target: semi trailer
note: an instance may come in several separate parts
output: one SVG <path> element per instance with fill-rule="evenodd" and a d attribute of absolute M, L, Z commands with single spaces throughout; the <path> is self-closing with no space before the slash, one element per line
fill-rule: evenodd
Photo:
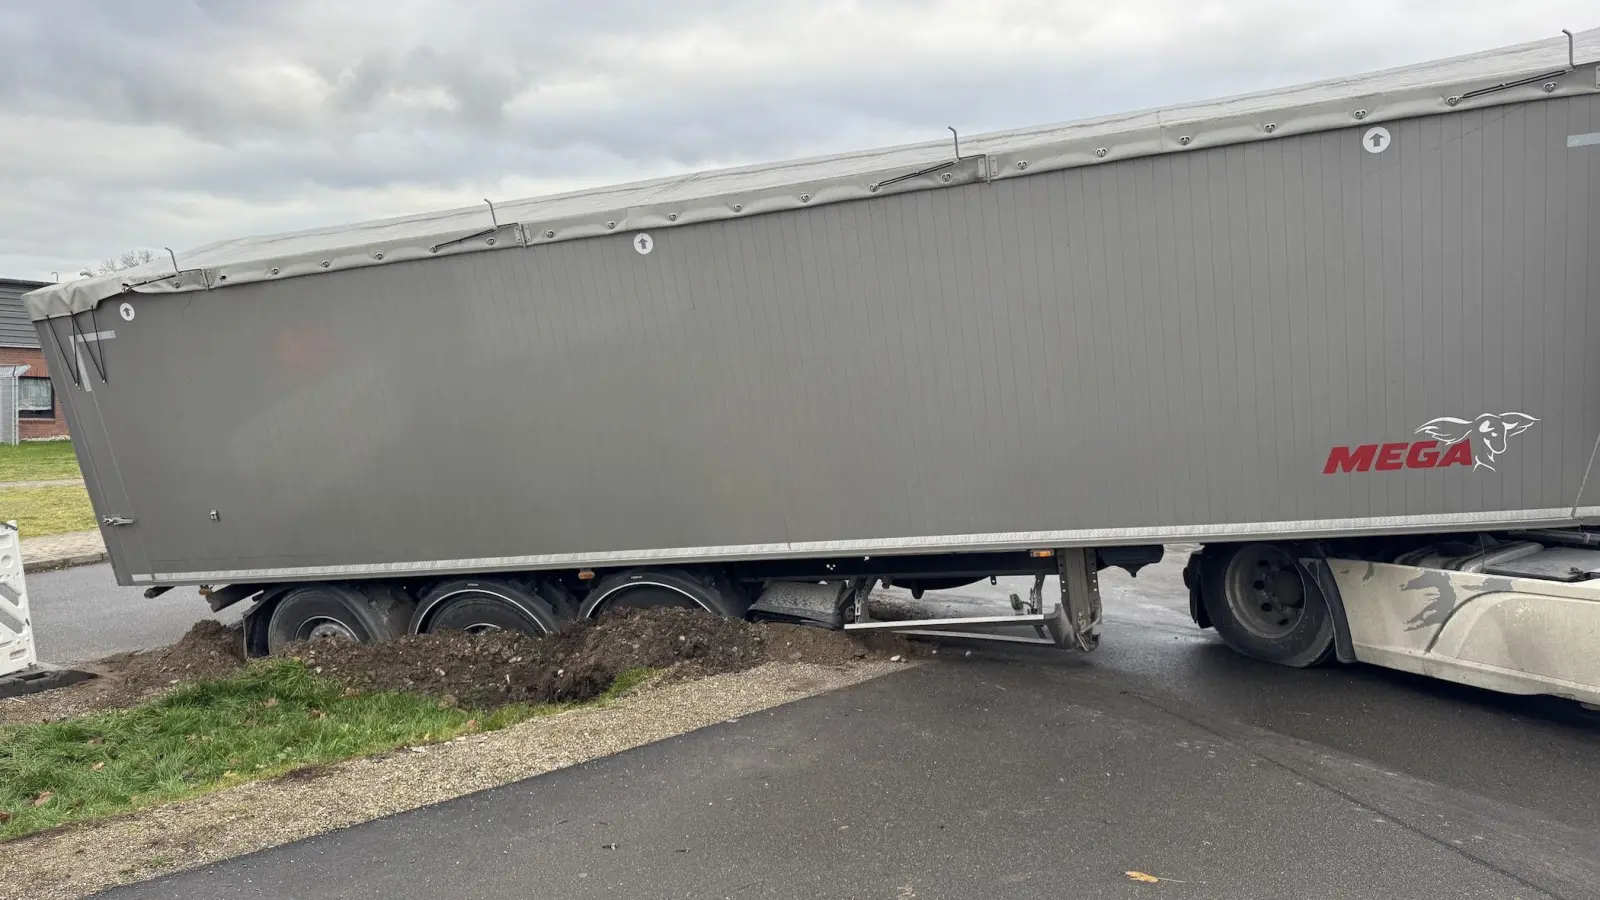
<path fill-rule="evenodd" d="M 1424 64 L 1233 98 L 1065 124 L 719 171 L 303 232 L 222 241 L 131 269 L 45 287 L 27 295 L 119 583 L 160 591 L 199 584 L 214 609 L 247 601 L 246 638 L 252 653 L 319 636 L 371 640 L 449 628 L 551 630 L 620 607 L 685 604 L 725 615 L 1038 642 L 1090 652 L 1100 639 L 1099 571 L 1114 565 L 1136 572 L 1176 543 L 1200 544 L 1185 568 L 1193 618 L 1242 653 L 1287 666 L 1359 660 L 1502 690 L 1600 700 L 1600 392 L 1600 247 L 1600 30 Z M 993 615 L 878 622 L 867 601 L 877 586 L 937 591 L 1000 575 L 1033 577 L 1033 590 Z"/>

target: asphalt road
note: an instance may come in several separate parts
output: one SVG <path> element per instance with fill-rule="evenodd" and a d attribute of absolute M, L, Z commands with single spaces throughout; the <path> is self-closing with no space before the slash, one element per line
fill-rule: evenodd
<path fill-rule="evenodd" d="M 203 617 L 235 622 L 242 611 L 242 604 L 214 616 L 194 587 L 180 587 L 150 601 L 143 597 L 143 588 L 117 586 L 109 563 L 27 575 L 31 616 L 40 660 L 57 665 L 75 665 L 115 653 L 161 646 L 175 641 Z"/>
<path fill-rule="evenodd" d="M 1290 671 L 1239 658 L 1188 622 L 1177 565 L 1168 562 L 1131 581 L 1118 573 L 1104 576 L 1107 618 L 1101 649 L 1091 655 L 983 644 L 947 644 L 937 661 L 894 676 L 528 781 L 107 894 L 113 898 L 646 897 L 1228 897 L 1600 897 L 1600 717 L 1566 702 L 1512 698 L 1363 666 Z M 129 615 L 127 595 L 104 589 L 77 594 L 76 604 L 125 607 L 103 622 Z M 81 648 L 95 618 L 87 612 L 56 618 L 71 625 L 62 645 Z M 41 634 L 50 626 L 53 582 L 32 578 Z M 198 615 L 187 605 L 144 632 L 181 633 Z M 997 601 L 1026 582 L 964 589 L 967 599 Z M 1128 869 L 1174 880 L 1154 885 L 1131 881 Z"/>

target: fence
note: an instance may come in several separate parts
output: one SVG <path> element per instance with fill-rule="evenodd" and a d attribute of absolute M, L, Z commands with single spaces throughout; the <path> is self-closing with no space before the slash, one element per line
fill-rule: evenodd
<path fill-rule="evenodd" d="M 29 370 L 30 366 L 0 366 L 0 445 L 17 445 L 20 439 L 19 419 L 19 378 Z"/>

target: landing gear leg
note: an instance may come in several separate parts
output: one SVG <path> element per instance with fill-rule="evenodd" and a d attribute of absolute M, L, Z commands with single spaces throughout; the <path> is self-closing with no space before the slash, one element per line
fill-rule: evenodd
<path fill-rule="evenodd" d="M 1045 623 L 1056 643 L 1060 646 L 1090 652 L 1098 647 L 1102 610 L 1094 548 L 1073 548 L 1056 551 L 1061 592 L 1061 601 L 1055 612 Z"/>

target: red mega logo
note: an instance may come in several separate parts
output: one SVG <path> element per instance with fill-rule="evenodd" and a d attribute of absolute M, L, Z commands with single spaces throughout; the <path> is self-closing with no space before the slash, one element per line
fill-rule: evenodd
<path fill-rule="evenodd" d="M 1526 432 L 1538 419 L 1521 413 L 1510 412 L 1499 414 L 1482 414 L 1471 420 L 1447 417 L 1433 419 L 1418 428 L 1415 433 L 1428 435 L 1429 440 L 1336 447 L 1332 448 L 1324 468 L 1324 474 L 1442 468 L 1461 466 L 1494 471 L 1498 457 L 1507 451 L 1509 437 Z"/>
<path fill-rule="evenodd" d="M 1457 465 L 1474 467 L 1476 462 L 1473 457 L 1471 444 L 1466 442 L 1444 445 L 1435 440 L 1360 445 L 1355 447 L 1335 447 L 1330 451 L 1323 474 L 1343 472 L 1392 471 L 1405 468 L 1414 469 L 1444 468 Z"/>

